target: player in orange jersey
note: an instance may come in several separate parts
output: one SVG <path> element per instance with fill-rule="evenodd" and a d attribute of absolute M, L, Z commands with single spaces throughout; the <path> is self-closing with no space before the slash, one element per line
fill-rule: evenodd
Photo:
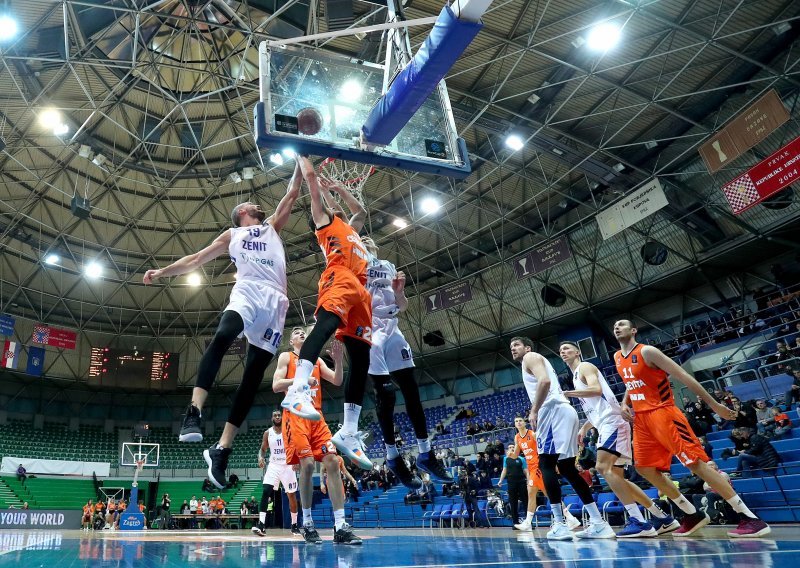
<path fill-rule="evenodd" d="M 312 516 L 314 462 L 321 462 L 331 479 L 339 473 L 339 463 L 330 430 L 324 420 L 313 421 L 293 414 L 284 409 L 282 434 L 286 457 L 286 464 L 290 466 L 300 464 L 299 489 L 303 518 L 302 534 L 307 543 L 320 544 L 322 540 L 315 528 Z M 321 416 L 322 401 L 321 380 L 325 380 L 338 387 L 343 383 L 343 354 L 340 342 L 335 341 L 330 350 L 335 366 L 334 372 L 319 358 L 313 366 L 309 383 L 309 392 L 314 406 Z M 307 336 L 302 328 L 293 328 L 289 341 L 292 351 L 282 353 L 279 357 L 273 380 L 273 392 L 287 392 L 295 380 L 301 350 Z M 333 483 L 329 488 L 334 517 L 334 543 L 361 545 L 361 540 L 353 534 L 351 527 L 344 520 L 344 490 L 342 485 Z"/>
<path fill-rule="evenodd" d="M 704 400 L 713 412 L 728 420 L 735 418 L 735 411 L 718 402 L 689 374 L 657 348 L 636 343 L 637 328 L 631 320 L 621 319 L 614 324 L 613 332 L 621 347 L 614 356 L 617 371 L 625 383 L 626 392 L 621 405 L 621 415 L 633 423 L 634 457 L 637 471 L 678 506 L 685 514 L 679 529 L 672 533 L 676 536 L 689 536 L 711 521 L 705 513 L 696 509 L 662 473 L 669 471 L 672 457 L 676 456 L 685 467 L 708 483 L 712 490 L 724 498 L 741 517 L 738 528 L 727 533 L 732 537 L 759 537 L 770 533 L 770 527 L 750 511 L 728 482 L 707 464 L 709 459 L 683 413 L 675 406 L 670 377 L 683 384 L 700 399 Z"/>
<path fill-rule="evenodd" d="M 364 450 L 363 435 L 358 432 L 358 424 L 369 367 L 372 323 L 371 297 L 365 286 L 367 279 L 368 254 L 358 234 L 366 219 L 366 210 L 344 187 L 329 184 L 323 188 L 310 161 L 305 157 L 298 157 L 301 171 L 309 187 L 312 217 L 318 242 L 326 258 L 326 267 L 320 278 L 315 325 L 300 351 L 295 380 L 282 403 L 282 407 L 293 413 L 311 420 L 319 420 L 319 415 L 313 408 L 308 393 L 308 381 L 314 365 L 324 345 L 333 334 L 344 343 L 349 359 L 349 369 L 345 389 L 345 404 L 343 425 L 332 441 L 342 453 L 363 469 L 371 469 L 372 465 Z M 325 203 L 328 190 L 336 191 L 354 215 L 347 222 L 341 210 L 333 210 Z"/>
<path fill-rule="evenodd" d="M 514 519 L 514 529 L 524 531 L 531 531 L 536 506 L 538 490 L 547 495 L 542 474 L 539 465 L 539 456 L 535 432 L 527 428 L 524 416 L 517 415 L 513 421 L 517 431 L 514 438 L 514 449 L 510 456 L 513 460 L 522 453 L 527 465 L 527 491 L 528 501 L 526 519 L 517 523 L 518 519 Z M 573 530 L 581 526 L 581 522 L 570 513 L 568 507 L 564 504 L 563 511 L 568 529 Z"/>

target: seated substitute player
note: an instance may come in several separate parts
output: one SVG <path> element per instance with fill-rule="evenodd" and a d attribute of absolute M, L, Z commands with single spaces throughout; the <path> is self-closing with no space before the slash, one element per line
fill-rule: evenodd
<path fill-rule="evenodd" d="M 201 251 L 184 257 L 162 269 L 147 271 L 142 279 L 145 284 L 151 284 L 155 279 L 188 273 L 226 252 L 236 265 L 236 281 L 214 336 L 200 361 L 196 382 L 178 439 L 184 442 L 199 442 L 203 440 L 201 420 L 203 406 L 220 368 L 223 357 L 235 339 L 244 333 L 249 344 L 242 380 L 236 392 L 220 441 L 203 452 L 208 466 L 208 478 L 220 490 L 226 486 L 225 473 L 234 438 L 250 410 L 266 370 L 280 343 L 288 304 L 285 250 L 279 233 L 288 220 L 292 207 L 299 195 L 302 178 L 297 164 L 286 193 L 270 218 L 258 205 L 248 202 L 237 205 L 231 212 L 232 229 L 227 230 Z"/>
<path fill-rule="evenodd" d="M 322 540 L 315 528 L 312 515 L 314 462 L 321 462 L 330 477 L 338 475 L 339 461 L 329 428 L 323 420 L 314 421 L 283 411 L 283 436 L 287 464 L 300 466 L 299 488 L 303 517 L 302 535 L 307 543 L 321 544 Z M 334 341 L 330 350 L 335 366 L 334 372 L 319 358 L 312 369 L 310 394 L 314 405 L 321 418 L 322 399 L 321 380 L 325 380 L 336 386 L 342 385 L 343 352 L 341 342 Z M 294 328 L 289 340 L 292 351 L 282 353 L 279 357 L 273 380 L 273 389 L 276 393 L 285 392 L 290 388 L 296 374 L 300 351 L 306 338 L 303 328 Z M 329 489 L 334 519 L 334 544 L 362 545 L 361 539 L 355 535 L 344 519 L 344 487 L 333 482 Z"/>
<path fill-rule="evenodd" d="M 674 536 L 689 536 L 710 522 L 708 515 L 696 509 L 663 474 L 670 471 L 672 457 L 676 456 L 685 467 L 708 483 L 710 487 L 729 503 L 741 517 L 738 527 L 727 534 L 732 537 L 759 537 L 770 533 L 770 527 L 750 511 L 729 483 L 717 472 L 707 465 L 709 459 L 700 442 L 692 431 L 684 414 L 675 406 L 670 377 L 685 385 L 691 392 L 707 403 L 710 409 L 724 419 L 734 420 L 736 412 L 717 401 L 689 374 L 657 348 L 636 343 L 637 328 L 631 320 L 621 319 L 614 324 L 613 332 L 621 348 L 614 355 L 616 370 L 626 384 L 626 392 L 621 405 L 621 415 L 627 420 L 633 422 L 633 450 L 637 472 L 646 479 L 685 513 L 679 529 L 673 532 Z"/>
<path fill-rule="evenodd" d="M 590 487 L 575 468 L 575 459 L 578 453 L 577 436 L 579 428 L 579 419 L 577 413 L 562 393 L 556 373 L 547 359 L 540 354 L 532 351 L 532 340 L 522 337 L 516 337 L 511 340 L 510 347 L 513 360 L 521 362 L 523 382 L 532 404 L 529 418 L 530 428 L 536 431 L 540 468 L 553 515 L 553 522 L 547 534 L 547 539 L 560 540 L 572 540 L 572 534 L 566 523 L 562 501 L 562 492 L 559 479 L 559 474 L 565 478 L 575 490 L 590 518 L 589 526 L 579 535 L 585 538 L 614 538 L 615 534 L 608 523 L 602 517 L 594 500 Z"/>
<path fill-rule="evenodd" d="M 266 450 L 269 449 L 269 463 L 266 467 L 263 483 L 262 495 L 259 507 L 259 522 L 252 527 L 252 531 L 259 536 L 266 536 L 265 530 L 267 513 L 275 491 L 281 484 L 288 497 L 291 519 L 291 533 L 300 534 L 297 523 L 298 511 L 296 495 L 298 483 L 294 467 L 287 464 L 282 431 L 282 410 L 274 410 L 271 417 L 273 426 L 264 432 L 258 455 L 258 467 L 263 468 L 266 464 Z"/>
<path fill-rule="evenodd" d="M 520 522 L 515 518 L 514 530 L 531 531 L 536 508 L 538 490 L 547 496 L 547 494 L 539 464 L 539 458 L 535 433 L 527 428 L 524 417 L 516 416 L 514 420 L 514 425 L 517 430 L 514 439 L 513 452 L 509 455 L 512 459 L 523 455 L 527 466 L 527 511 L 526 518 Z M 573 516 L 567 507 L 563 506 L 564 517 L 569 530 L 573 530 L 581 526 L 581 522 Z"/>
<path fill-rule="evenodd" d="M 349 367 L 345 390 L 344 424 L 332 439 L 339 451 L 363 469 L 372 469 L 372 464 L 365 453 L 362 436 L 358 431 L 358 423 L 368 374 L 372 319 L 371 298 L 365 287 L 368 255 L 358 234 L 366 218 L 366 210 L 350 192 L 338 185 L 331 186 L 354 213 L 347 223 L 339 210 L 335 211 L 326 206 L 325 197 L 328 187 L 323 190 L 312 164 L 306 157 L 298 157 L 302 173 L 309 187 L 312 217 L 318 242 L 325 255 L 326 267 L 320 278 L 316 315 L 317 321 L 300 351 L 296 376 L 281 405 L 285 410 L 310 420 L 319 420 L 320 416 L 311 403 L 308 382 L 317 359 L 324 345 L 335 332 L 337 339 L 343 342 L 349 356 Z"/>
<path fill-rule="evenodd" d="M 362 239 L 370 257 L 367 272 L 367 288 L 372 298 L 372 346 L 370 350 L 369 375 L 374 385 L 377 417 L 384 438 L 387 465 L 406 488 L 418 489 L 422 482 L 408 469 L 395 444 L 394 424 L 393 417 L 396 400 L 395 391 L 397 386 L 403 394 L 407 413 L 414 429 L 418 447 L 417 468 L 444 482 L 452 483 L 453 479 L 442 462 L 432 452 L 424 413 L 414 372 L 414 363 L 411 348 L 398 325 L 397 315 L 406 309 L 408 301 L 405 295 L 405 276 L 402 271 L 398 272 L 391 262 L 378 258 L 378 248 L 372 238 L 366 237 Z"/>
<path fill-rule="evenodd" d="M 577 344 L 570 341 L 561 342 L 559 350 L 562 359 L 573 373 L 574 391 L 564 391 L 564 396 L 578 398 L 587 418 L 578 435 L 578 443 L 582 448 L 584 437 L 590 428 L 595 427 L 599 433 L 596 468 L 604 478 L 612 491 L 627 510 L 629 517 L 625 527 L 617 534 L 618 538 L 653 537 L 678 529 L 680 525 L 675 519 L 664 512 L 649 498 L 640 487 L 625 479 L 623 468 L 632 462 L 631 431 L 630 425 L 622 418 L 619 403 L 599 369 L 591 363 L 581 361 L 581 353 Z M 644 506 L 652 515 L 651 522 L 644 519 L 638 505 Z"/>

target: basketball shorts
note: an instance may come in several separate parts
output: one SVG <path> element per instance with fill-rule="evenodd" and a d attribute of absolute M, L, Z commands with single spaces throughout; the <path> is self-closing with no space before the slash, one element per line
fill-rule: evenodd
<path fill-rule="evenodd" d="M 674 406 L 669 406 L 647 411 L 641 411 L 635 412 L 633 434 L 634 432 L 633 449 L 636 467 L 653 467 L 662 471 L 670 471 L 672 457 L 676 456 L 683 465 L 687 466 L 699 461 L 707 462 L 709 459 L 700 442 L 694 434 L 684 414 Z"/>
<path fill-rule="evenodd" d="M 414 367 L 413 355 L 409 344 L 400 330 L 394 325 L 392 330 L 376 329 L 372 336 L 372 346 L 370 350 L 370 357 L 369 374 L 376 375 L 387 375 L 395 371 L 406 368 Z"/>
<path fill-rule="evenodd" d="M 229 303 L 225 309 L 235 311 L 241 316 L 244 323 L 243 335 L 247 338 L 249 344 L 275 354 L 281 339 L 289 302 L 285 294 L 270 286 L 250 281 L 237 281 L 231 292 Z"/>
<path fill-rule="evenodd" d="M 335 337 L 340 340 L 345 337 L 353 337 L 371 344 L 372 328 L 371 296 L 364 286 L 353 273 L 344 268 L 331 267 L 327 269 L 322 273 L 319 284 L 317 311 L 322 308 L 338 316 L 342 320 Z"/>
<path fill-rule="evenodd" d="M 282 485 L 286 493 L 293 493 L 297 491 L 298 487 L 298 482 L 296 473 L 291 465 L 283 464 L 269 463 L 267 467 L 263 480 L 263 484 L 270 485 L 276 490 Z"/>
<path fill-rule="evenodd" d="M 558 403 L 541 407 L 539 411 L 537 425 L 537 445 L 539 455 L 558 455 L 560 459 L 575 457 L 578 453 L 577 435 L 579 430 L 579 418 L 575 409 L 568 403 Z"/>
<path fill-rule="evenodd" d="M 337 454 L 336 449 L 331 440 L 332 435 L 324 419 L 317 421 L 312 421 L 298 417 L 284 410 L 283 415 L 283 439 L 286 450 L 286 462 L 289 466 L 299 464 L 301 458 L 313 457 L 315 461 L 321 461 L 326 454 Z"/>
<path fill-rule="evenodd" d="M 530 464 L 528 466 L 528 487 L 535 487 L 543 493 L 545 493 L 545 489 L 543 477 L 537 461 L 536 465 Z"/>
<path fill-rule="evenodd" d="M 621 418 L 614 416 L 612 420 L 608 420 L 597 427 L 599 435 L 597 445 L 597 450 L 601 449 L 617 456 L 615 465 L 622 466 L 632 463 L 632 450 L 631 429 L 630 424 Z"/>

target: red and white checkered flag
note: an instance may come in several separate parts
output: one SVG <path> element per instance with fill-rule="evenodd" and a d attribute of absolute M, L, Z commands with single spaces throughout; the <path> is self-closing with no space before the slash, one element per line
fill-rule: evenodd
<path fill-rule="evenodd" d="M 754 184 L 749 174 L 746 173 L 723 186 L 722 190 L 726 197 L 734 214 L 738 214 L 747 209 L 752 205 L 760 201 L 761 197 Z"/>

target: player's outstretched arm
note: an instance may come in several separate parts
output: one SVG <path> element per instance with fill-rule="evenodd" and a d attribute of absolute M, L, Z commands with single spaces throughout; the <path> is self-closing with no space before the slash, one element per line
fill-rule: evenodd
<path fill-rule="evenodd" d="M 324 200 L 328 208 L 332 210 L 336 214 L 341 214 L 343 220 L 347 218 L 347 214 L 342 206 L 333 196 L 331 192 L 331 182 L 322 178 L 318 178 L 321 187 Z"/>
<path fill-rule="evenodd" d="M 325 205 L 322 191 L 317 174 L 310 160 L 304 156 L 297 156 L 297 163 L 299 164 L 303 177 L 308 185 L 311 202 L 311 210 L 313 221 L 318 228 L 329 224 L 332 220 L 330 211 Z"/>
<path fill-rule="evenodd" d="M 321 378 L 336 386 L 341 386 L 343 383 L 343 370 L 344 366 L 343 359 L 343 346 L 341 342 L 335 339 L 331 343 L 328 353 L 330 354 L 334 362 L 335 370 L 331 370 L 323 360 L 321 360 Z"/>
<path fill-rule="evenodd" d="M 338 194 L 351 211 L 352 215 L 349 221 L 349 225 L 357 232 L 360 232 L 366 222 L 367 212 L 363 205 L 356 199 L 348 189 L 341 185 L 337 184 L 330 184 L 330 188 Z"/>
<path fill-rule="evenodd" d="M 294 172 L 287 188 L 287 192 L 281 200 L 272 216 L 269 218 L 269 222 L 278 234 L 288 220 L 292 209 L 296 201 L 299 197 L 303 178 L 300 168 L 299 162 L 296 161 Z"/>
<path fill-rule="evenodd" d="M 277 393 L 286 392 L 293 383 L 293 379 L 287 379 L 286 377 L 288 370 L 288 365 L 291 356 L 289 352 L 284 352 L 279 355 L 276 369 L 273 376 L 273 384 L 272 382 L 273 391 Z"/>
<path fill-rule="evenodd" d="M 408 305 L 408 300 L 404 291 L 406 278 L 404 272 L 398 271 L 396 276 L 392 282 L 392 286 L 395 296 L 395 304 L 400 312 L 404 311 Z"/>
<path fill-rule="evenodd" d="M 162 269 L 147 270 L 143 277 L 143 284 L 150 284 L 156 279 L 184 274 L 192 271 L 198 268 L 204 264 L 226 252 L 229 247 L 231 238 L 230 231 L 226 231 L 219 236 L 207 247 L 196 253 L 184 257 Z"/>
<path fill-rule="evenodd" d="M 563 394 L 568 397 L 581 398 L 598 397 L 602 396 L 602 391 L 599 379 L 599 371 L 595 365 L 589 362 L 582 362 L 578 365 L 576 380 L 582 380 L 588 387 L 583 390 L 572 390 L 564 391 Z"/>

